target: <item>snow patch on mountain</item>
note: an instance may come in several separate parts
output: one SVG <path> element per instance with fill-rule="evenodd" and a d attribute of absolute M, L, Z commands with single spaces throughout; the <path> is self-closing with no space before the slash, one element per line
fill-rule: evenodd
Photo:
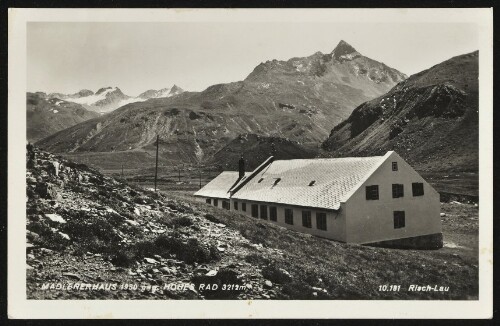
<path fill-rule="evenodd" d="M 176 85 L 174 85 L 170 88 L 169 87 L 158 90 L 154 90 L 152 89 L 144 92 L 140 94 L 137 98 L 143 99 L 160 98 L 170 97 L 176 95 L 180 94 L 185 91 Z"/>
<path fill-rule="evenodd" d="M 106 99 L 107 95 L 113 92 L 118 90 L 118 88 L 116 87 L 110 87 L 102 91 L 95 94 L 78 98 L 72 98 L 71 101 L 78 104 L 82 104 L 91 106 L 98 102 Z"/>

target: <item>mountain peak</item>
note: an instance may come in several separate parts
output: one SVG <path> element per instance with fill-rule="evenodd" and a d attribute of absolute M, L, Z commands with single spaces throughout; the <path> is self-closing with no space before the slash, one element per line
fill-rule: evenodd
<path fill-rule="evenodd" d="M 358 51 L 349 44 L 343 40 L 341 40 L 332 52 L 331 54 L 334 58 L 338 60 L 347 59 L 352 59 L 356 57 L 361 55 Z"/>
<path fill-rule="evenodd" d="M 173 93 L 179 93 L 184 91 L 184 90 L 175 84 L 172 87 L 170 92 Z"/>

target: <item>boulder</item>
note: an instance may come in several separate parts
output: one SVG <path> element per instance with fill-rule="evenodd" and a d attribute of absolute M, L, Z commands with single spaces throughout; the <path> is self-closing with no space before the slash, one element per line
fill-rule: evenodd
<path fill-rule="evenodd" d="M 61 200 L 62 198 L 54 184 L 49 183 L 45 183 L 41 182 L 43 183 L 37 183 L 35 190 L 36 193 L 42 198 L 58 200 Z"/>
<path fill-rule="evenodd" d="M 51 221 L 64 224 L 66 222 L 60 215 L 56 214 L 45 214 L 45 216 L 51 220 Z"/>

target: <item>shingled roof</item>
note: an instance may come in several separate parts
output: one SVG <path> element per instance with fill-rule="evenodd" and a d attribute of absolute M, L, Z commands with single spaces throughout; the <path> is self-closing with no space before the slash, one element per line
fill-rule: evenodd
<path fill-rule="evenodd" d="M 224 171 L 198 191 L 193 195 L 196 196 L 208 197 L 217 198 L 224 198 L 229 199 L 229 189 L 237 183 L 239 176 L 239 172 L 231 171 Z M 248 175 L 249 171 L 245 174 Z"/>
<path fill-rule="evenodd" d="M 335 210 L 340 209 L 340 203 L 345 201 L 357 187 L 372 174 L 374 170 L 380 166 L 385 159 L 391 152 L 388 152 L 385 156 L 340 158 L 310 159 L 281 160 L 273 161 L 257 173 L 252 175 L 251 179 L 233 194 L 232 198 L 236 199 L 254 201 L 284 204 L 308 207 L 312 207 Z"/>

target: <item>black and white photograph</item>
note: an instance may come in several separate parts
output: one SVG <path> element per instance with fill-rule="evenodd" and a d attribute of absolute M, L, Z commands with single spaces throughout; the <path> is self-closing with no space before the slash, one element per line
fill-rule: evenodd
<path fill-rule="evenodd" d="M 21 230 L 16 233 L 15 257 L 25 268 L 16 272 L 22 286 L 13 295 L 29 303 L 102 302 L 175 301 L 209 305 L 212 300 L 225 300 L 220 305 L 238 304 L 246 318 L 259 317 L 245 311 L 262 303 L 306 302 L 332 308 L 324 314 L 340 313 L 336 304 L 411 302 L 427 304 L 491 302 L 491 279 L 482 278 L 488 291 L 481 291 L 480 274 L 492 271 L 492 204 L 491 189 L 481 190 L 491 182 L 492 82 L 492 13 L 491 9 L 433 10 L 315 10 L 128 10 L 66 9 L 68 14 L 55 10 L 18 10 L 9 18 L 10 32 L 24 35 L 18 58 L 9 63 L 9 70 L 20 61 L 19 83 L 9 82 L 9 112 L 19 117 L 12 126 L 9 115 L 9 141 L 17 141 L 14 166 L 21 178 L 11 179 L 16 204 L 9 204 L 9 220 L 14 217 Z M 397 318 L 403 310 L 388 315 Z M 493 308 L 486 306 L 483 317 Z"/>

